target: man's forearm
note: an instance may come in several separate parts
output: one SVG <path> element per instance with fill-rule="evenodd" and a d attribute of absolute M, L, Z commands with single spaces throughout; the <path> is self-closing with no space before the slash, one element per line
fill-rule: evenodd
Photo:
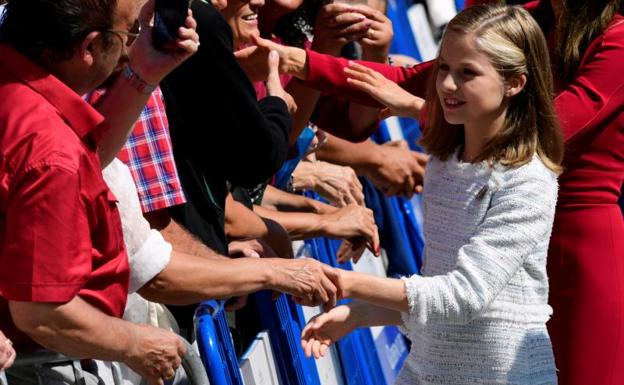
<path fill-rule="evenodd" d="M 273 280 L 272 258 L 250 258 L 207 260 L 203 258 L 173 251 L 170 261 L 166 268 L 139 290 L 140 294 L 147 299 L 155 302 L 178 305 L 183 305 L 196 303 L 209 299 L 220 299 L 247 294 L 259 290 L 271 288 Z"/>
<path fill-rule="evenodd" d="M 9 301 L 9 309 L 17 327 L 38 343 L 51 350 L 76 358 L 90 358 L 111 361 L 126 361 L 128 353 L 135 339 L 135 332 L 133 324 L 107 315 L 90 305 L 79 297 L 76 297 L 68 303 L 61 304 Z"/>
<path fill-rule="evenodd" d="M 133 84 L 121 74 L 120 74 L 114 83 L 107 91 L 93 106 L 103 115 L 110 126 L 108 131 L 103 134 L 98 146 L 98 153 L 102 168 L 106 167 L 118 153 L 125 143 L 135 124 L 150 95 L 139 92 Z"/>
<path fill-rule="evenodd" d="M 350 142 L 332 135 L 328 137 L 327 142 L 316 151 L 317 159 L 344 166 L 352 167 L 358 175 L 362 175 L 362 170 L 372 165 L 376 160 L 377 151 L 376 148 L 377 145 L 370 140 L 359 143 Z"/>
<path fill-rule="evenodd" d="M 273 186 L 268 185 L 265 191 L 261 206 L 274 210 L 285 211 L 310 212 L 321 214 L 334 211 L 334 207 L 307 197 L 283 191 Z"/>
<path fill-rule="evenodd" d="M 169 220 L 165 227 L 160 230 L 163 237 L 166 241 L 170 243 L 175 251 L 210 259 L 227 259 L 227 257 L 219 254 L 204 244 L 200 239 L 196 237 L 174 220 Z"/>
<path fill-rule="evenodd" d="M 278 223 L 285 228 L 291 238 L 295 240 L 307 239 L 322 236 L 329 236 L 325 230 L 322 216 L 314 213 L 294 212 L 282 212 L 262 207 L 263 206 L 255 206 L 254 210 L 259 215 L 265 218 L 268 218 Z"/>

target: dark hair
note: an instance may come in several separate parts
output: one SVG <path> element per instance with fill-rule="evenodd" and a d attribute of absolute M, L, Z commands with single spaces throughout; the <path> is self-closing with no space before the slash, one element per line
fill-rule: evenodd
<path fill-rule="evenodd" d="M 7 3 L 2 23 L 0 27 L 0 41 L 6 43 L 35 62 L 54 61 L 60 61 L 70 59 L 77 45 L 92 31 L 104 31 L 112 28 L 117 4 L 117 0 L 12 0 Z M 112 38 L 103 33 L 104 45 L 110 44 Z"/>
<path fill-rule="evenodd" d="M 556 59 L 554 63 L 558 75 L 561 80 L 568 82 L 575 76 L 585 51 L 593 40 L 604 32 L 616 13 L 621 11 L 621 0 L 563 0 L 557 35 L 556 54 Z M 535 12 L 535 17 L 543 28 L 553 24 L 555 17 L 549 1 L 542 0 Z"/>
<path fill-rule="evenodd" d="M 280 18 L 276 24 L 274 34 L 281 39 L 285 45 L 300 47 L 304 47 L 306 39 L 314 34 L 314 27 L 317 16 L 320 10 L 324 5 L 329 4 L 332 0 L 304 0 L 302 5 L 293 12 L 285 15 Z"/>
<path fill-rule="evenodd" d="M 453 18 L 448 24 L 443 40 L 451 32 L 474 36 L 477 49 L 488 57 L 493 66 L 498 69 L 499 75 L 505 80 L 515 77 L 526 76 L 527 82 L 522 92 L 512 98 L 506 114 L 503 128 L 486 145 L 475 161 L 499 162 L 506 166 L 515 167 L 529 162 L 536 152 L 548 168 L 557 173 L 561 171 L 560 165 L 563 158 L 563 139 L 553 105 L 553 88 L 547 44 L 539 26 L 527 11 L 517 6 L 499 6 L 477 5 L 466 9 Z M 436 62 L 430 81 L 426 104 L 426 124 L 421 142 L 428 152 L 443 160 L 448 159 L 465 140 L 462 126 L 446 122 L 435 85 L 436 79 L 439 70 Z"/>

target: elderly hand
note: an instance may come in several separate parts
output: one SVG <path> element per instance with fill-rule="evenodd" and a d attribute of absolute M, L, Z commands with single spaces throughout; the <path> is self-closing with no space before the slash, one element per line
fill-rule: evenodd
<path fill-rule="evenodd" d="M 154 0 L 149 0 L 142 8 L 139 17 L 139 22 L 141 26 L 141 31 L 139 36 L 130 49 L 129 56 L 130 64 L 134 71 L 146 82 L 150 84 L 157 84 L 168 74 L 174 69 L 197 51 L 199 46 L 199 37 L 196 31 L 197 24 L 190 10 L 183 26 L 178 30 L 178 38 L 172 46 L 161 51 L 154 48 L 152 42 L 152 35 L 154 12 Z"/>
<path fill-rule="evenodd" d="M 391 115 L 414 118 L 419 119 L 424 104 L 424 100 L 408 92 L 392 81 L 386 78 L 378 72 L 354 62 L 349 62 L 349 66 L 345 68 L 345 72 L 348 77 L 347 82 L 356 88 L 369 94 L 380 103 L 388 107 Z"/>
<path fill-rule="evenodd" d="M 357 40 L 362 48 L 362 59 L 364 60 L 385 63 L 387 59 L 393 37 L 393 26 L 391 20 L 381 12 L 365 5 L 357 5 L 355 8 L 360 14 L 366 17 L 370 25 L 364 36 Z"/>
<path fill-rule="evenodd" d="M 366 15 L 357 8 L 343 3 L 330 3 L 321 8 L 316 18 L 314 32 L 314 37 L 312 45 L 312 49 L 318 52 L 338 56 L 343 46 L 350 42 L 366 37 L 367 31 L 371 28 L 373 21 L 367 19 Z"/>
<path fill-rule="evenodd" d="M 359 170 L 361 174 L 369 178 L 372 183 L 385 194 L 390 196 L 401 195 L 410 197 L 415 193 L 421 193 L 426 164 L 428 159 L 427 155 L 415 151 L 411 151 L 408 145 L 404 140 L 400 140 L 376 146 L 376 152 L 372 157 L 370 165 Z"/>
<path fill-rule="evenodd" d="M 14 349 L 11 341 L 0 331 L 0 371 L 9 368 L 13 363 L 16 357 L 16 353 Z"/>
<path fill-rule="evenodd" d="M 286 260 L 282 259 L 272 260 L 274 274 L 270 285 L 272 289 L 292 295 L 295 301 L 304 306 L 312 306 L 323 305 L 327 308 L 332 308 L 341 297 L 340 271 L 328 265 L 323 264 L 313 259 L 307 258 L 299 258 L 292 260 Z"/>
<path fill-rule="evenodd" d="M 186 352 L 186 348 L 179 336 L 172 332 L 147 325 L 135 324 L 134 333 L 134 338 L 136 342 L 132 345 L 131 351 L 127 352 L 127 359 L 123 361 L 133 370 L 145 379 L 151 385 L 163 385 L 165 380 L 172 379 L 181 363 L 182 358 Z"/>
<path fill-rule="evenodd" d="M 293 179 L 293 188 L 296 190 L 313 190 L 328 200 L 333 204 L 340 207 L 353 203 L 363 205 L 364 201 L 363 188 L 354 170 L 349 167 L 340 166 L 325 162 L 319 161 L 314 162 L 302 162 L 297 166 L 292 175 Z"/>

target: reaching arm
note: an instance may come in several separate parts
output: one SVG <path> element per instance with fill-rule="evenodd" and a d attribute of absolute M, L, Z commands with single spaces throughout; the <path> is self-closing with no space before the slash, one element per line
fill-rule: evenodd
<path fill-rule="evenodd" d="M 503 183 L 493 195 L 490 208 L 468 243 L 459 249 L 456 267 L 447 274 L 425 277 L 415 275 L 402 281 L 394 279 L 371 277 L 352 272 L 343 272 L 344 294 L 382 306 L 408 313 L 413 323 L 421 325 L 444 322 L 464 324 L 479 316 L 501 292 L 538 244 L 549 238 L 553 220 L 557 193 L 556 177 L 532 174 Z"/>
<path fill-rule="evenodd" d="M 117 361 L 125 363 L 132 369 L 145 378 L 152 384 L 163 385 L 162 377 L 171 377 L 181 361 L 185 348 L 178 336 L 171 332 L 145 325 L 132 324 L 123 320 L 108 316 L 90 305 L 78 296 L 66 303 L 45 303 L 9 301 L 10 312 L 17 327 L 46 348 L 76 358 L 91 358 L 109 361 Z"/>
<path fill-rule="evenodd" d="M 156 85 L 171 71 L 197 51 L 199 38 L 195 30 L 197 24 L 190 12 L 185 22 L 185 27 L 180 29 L 175 49 L 164 51 L 155 50 L 152 44 L 152 28 L 148 26 L 153 16 L 153 2 L 148 2 L 141 11 L 139 21 L 143 27 L 142 32 L 132 47 L 129 53 L 129 62 L 136 74 L 146 83 Z M 110 129 L 103 135 L 98 147 L 98 151 L 102 167 L 108 165 L 121 149 L 150 95 L 139 91 L 133 82 L 120 75 L 108 92 L 93 106 L 106 118 Z"/>

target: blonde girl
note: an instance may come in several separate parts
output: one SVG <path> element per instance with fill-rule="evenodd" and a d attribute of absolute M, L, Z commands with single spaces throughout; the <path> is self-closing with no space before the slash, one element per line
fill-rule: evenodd
<path fill-rule="evenodd" d="M 563 145 L 552 102 L 552 83 L 546 43 L 538 25 L 524 9 L 510 6 L 474 6 L 458 14 L 449 24 L 443 38 L 426 101 L 409 93 L 371 69 L 351 62 L 345 70 L 351 84 L 386 105 L 392 114 L 420 118 L 424 114 L 427 123 L 422 143 L 431 155 L 424 184 L 426 249 L 423 275 L 400 279 L 381 278 L 345 271 L 341 273 L 343 295 L 359 300 L 320 315 L 307 324 L 302 334 L 302 344 L 307 355 L 323 356 L 329 346 L 355 328 L 377 325 L 401 325 L 412 342 L 411 351 L 397 384 L 557 384 L 551 343 L 545 324 L 553 311 L 548 304 L 548 281 L 546 273 L 546 258 L 557 196 L 557 180 L 563 155 Z"/>

